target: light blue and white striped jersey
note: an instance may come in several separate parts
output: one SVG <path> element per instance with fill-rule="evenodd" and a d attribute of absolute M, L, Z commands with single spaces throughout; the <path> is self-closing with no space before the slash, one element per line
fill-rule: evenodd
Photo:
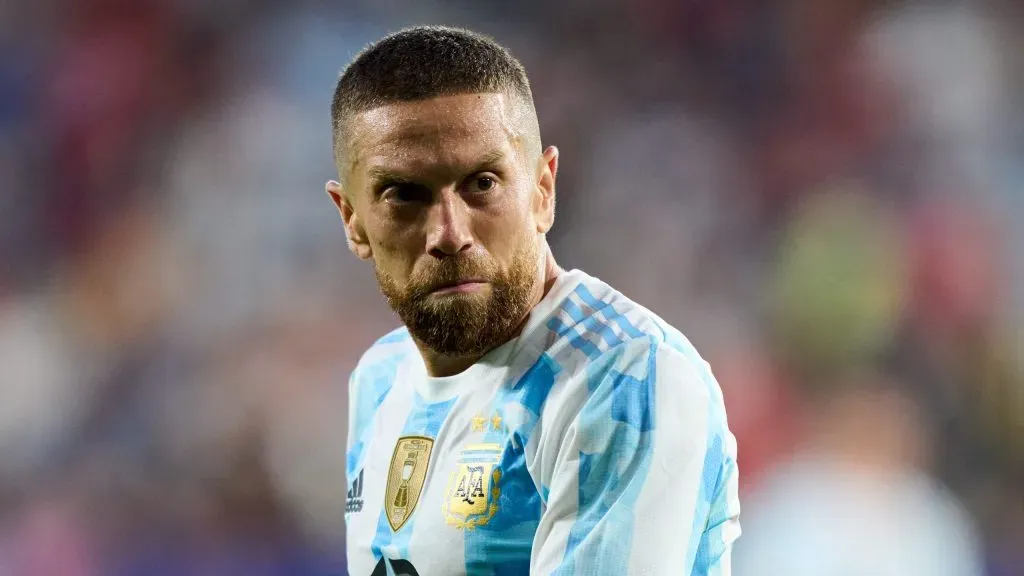
<path fill-rule="evenodd" d="M 542 302 L 532 311 L 521 336 L 496 349 L 460 375 L 430 378 L 406 329 L 396 330 L 375 343 L 360 361 L 350 380 L 350 420 L 348 446 L 347 558 L 350 574 L 489 575 L 534 574 L 597 575 L 646 574 L 729 575 L 732 545 L 740 533 L 735 439 L 728 429 L 721 391 L 709 368 L 682 334 L 596 278 L 577 270 L 562 273 Z"/>

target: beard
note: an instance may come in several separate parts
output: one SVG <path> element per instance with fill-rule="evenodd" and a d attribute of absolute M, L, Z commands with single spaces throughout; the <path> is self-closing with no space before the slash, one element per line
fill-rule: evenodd
<path fill-rule="evenodd" d="M 503 271 L 490 262 L 476 257 L 455 256 L 439 261 L 428 269 L 414 273 L 404 288 L 377 266 L 375 270 L 380 288 L 392 310 L 398 315 L 413 336 L 436 353 L 456 357 L 481 355 L 511 339 L 532 307 L 532 295 L 537 284 L 538 250 L 531 242 L 515 253 L 508 271 Z M 484 279 L 491 288 L 480 293 L 433 295 L 433 291 L 442 286 L 467 278 Z"/>

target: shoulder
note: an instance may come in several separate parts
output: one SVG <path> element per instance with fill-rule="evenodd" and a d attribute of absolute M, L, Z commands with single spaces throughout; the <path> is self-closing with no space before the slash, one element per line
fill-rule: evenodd
<path fill-rule="evenodd" d="M 549 319 L 546 327 L 549 332 L 548 353 L 570 372 L 585 371 L 592 376 L 598 376 L 609 370 L 618 371 L 628 366 L 632 374 L 642 373 L 651 378 L 657 377 L 653 370 L 660 364 L 673 366 L 676 375 L 698 380 L 705 385 L 714 382 L 710 367 L 683 333 L 651 311 L 600 280 L 577 271 L 578 281 Z"/>
<path fill-rule="evenodd" d="M 411 354 L 416 352 L 415 346 L 407 329 L 403 326 L 392 331 L 377 340 L 363 353 L 350 377 L 350 387 L 354 390 L 369 383 L 392 379 L 398 368 Z"/>
<path fill-rule="evenodd" d="M 725 414 L 721 390 L 709 365 L 680 331 L 649 310 L 598 279 L 579 273 L 580 279 L 548 321 L 549 343 L 547 353 L 559 367 L 563 384 L 553 408 L 561 412 L 560 418 L 571 418 L 595 408 L 613 413 L 616 419 L 650 419 L 658 404 L 667 408 L 676 405 L 687 410 L 709 410 L 712 417 L 724 423 Z"/>

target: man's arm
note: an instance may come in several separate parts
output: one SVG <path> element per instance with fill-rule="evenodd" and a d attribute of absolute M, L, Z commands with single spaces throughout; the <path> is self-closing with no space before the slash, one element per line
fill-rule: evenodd
<path fill-rule="evenodd" d="M 347 477 L 346 482 L 351 483 L 354 465 L 355 465 L 354 457 L 352 450 L 357 440 L 358 431 L 357 422 L 358 415 L 357 410 L 359 400 L 357 396 L 358 392 L 358 380 L 356 368 L 350 374 L 347 387 L 348 389 L 347 398 L 348 402 L 347 413 L 348 418 L 346 440 L 346 473 Z"/>
<path fill-rule="evenodd" d="M 728 430 L 720 390 L 703 361 L 694 352 L 687 354 L 651 339 L 637 339 L 606 352 L 590 366 L 585 385 L 590 393 L 577 412 L 564 418 L 566 424 L 551 437 L 562 438 L 547 483 L 546 507 L 534 543 L 531 574 L 728 574 L 732 543 L 739 536 L 735 439 Z"/>

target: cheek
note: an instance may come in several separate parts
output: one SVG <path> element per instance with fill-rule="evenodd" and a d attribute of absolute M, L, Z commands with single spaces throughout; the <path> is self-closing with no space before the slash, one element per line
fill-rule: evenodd
<path fill-rule="evenodd" d="M 528 202 L 511 199 L 508 203 L 494 210 L 482 215 L 477 232 L 477 236 L 489 251 L 498 259 L 515 253 L 523 243 L 528 241 L 532 238 L 533 220 Z"/>
<path fill-rule="evenodd" d="M 379 266 L 401 276 L 407 275 L 401 271 L 411 269 L 412 265 L 423 251 L 423 243 L 407 227 L 385 226 L 376 226 L 369 238 L 374 251 L 374 258 Z"/>

